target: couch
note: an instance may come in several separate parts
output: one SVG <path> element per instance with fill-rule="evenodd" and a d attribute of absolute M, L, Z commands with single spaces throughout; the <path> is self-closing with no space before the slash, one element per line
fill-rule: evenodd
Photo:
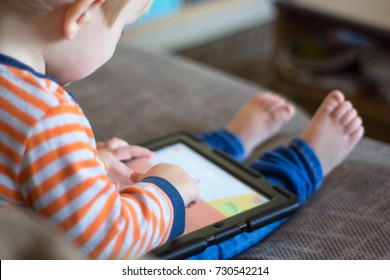
<path fill-rule="evenodd" d="M 253 94 L 266 89 L 188 60 L 171 55 L 145 51 L 122 42 L 110 62 L 86 79 L 71 85 L 68 89 L 76 95 L 80 105 L 90 121 L 97 139 L 102 141 L 114 136 L 125 139 L 134 145 L 175 131 L 184 130 L 197 134 L 224 126 L 238 108 Z M 390 259 L 390 148 L 388 144 L 365 138 L 358 145 L 349 157 L 326 178 L 321 188 L 294 214 L 280 227 L 261 242 L 236 257 L 238 259 Z M 286 143 L 293 137 L 299 134 L 309 121 L 309 116 L 298 107 L 296 116 L 281 132 L 257 149 L 252 158 L 264 151 Z"/>

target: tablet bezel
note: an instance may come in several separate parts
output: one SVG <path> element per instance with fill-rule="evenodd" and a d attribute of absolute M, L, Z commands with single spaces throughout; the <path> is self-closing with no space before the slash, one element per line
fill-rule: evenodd
<path fill-rule="evenodd" d="M 181 131 L 141 144 L 145 147 L 153 151 L 172 145 L 179 143 L 183 143 L 196 152 L 208 160 L 212 162 L 257 192 L 267 197 L 269 201 L 253 208 L 202 228 L 183 235 L 162 245 L 151 252 L 152 255 L 162 259 L 184 259 L 203 251 L 209 246 L 219 243 L 243 232 L 250 232 L 290 215 L 298 209 L 300 205 L 299 200 L 296 196 L 283 188 L 269 184 L 260 174 L 246 167 L 221 151 L 213 149 L 198 138 L 190 133 Z"/>

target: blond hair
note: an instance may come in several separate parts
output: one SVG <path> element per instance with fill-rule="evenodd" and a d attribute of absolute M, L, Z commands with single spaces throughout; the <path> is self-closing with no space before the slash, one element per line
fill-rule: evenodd
<path fill-rule="evenodd" d="M 0 8 L 6 7 L 11 9 L 19 13 L 25 17 L 33 19 L 41 18 L 42 19 L 47 16 L 57 8 L 69 4 L 73 3 L 77 0 L 0 0 Z M 131 0 L 106 0 L 103 4 L 103 8 L 105 15 L 107 24 L 110 26 L 113 24 L 122 10 Z M 145 0 L 145 5 L 136 8 L 140 10 L 140 13 L 145 13 L 149 9 L 153 2 L 153 0 Z"/>
<path fill-rule="evenodd" d="M 104 10 L 105 12 L 106 20 L 109 26 L 111 26 L 115 21 L 118 16 L 122 10 L 131 0 L 106 0 L 106 1 L 103 5 Z M 146 0 L 144 5 L 139 6 L 141 7 L 136 7 L 141 15 L 147 12 L 150 8 L 152 6 L 153 0 Z"/>

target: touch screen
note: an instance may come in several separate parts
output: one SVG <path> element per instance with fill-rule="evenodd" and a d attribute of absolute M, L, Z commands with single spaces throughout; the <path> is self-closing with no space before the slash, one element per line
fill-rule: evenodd
<path fill-rule="evenodd" d="M 145 172 L 150 169 L 153 165 L 160 163 L 169 163 L 178 165 L 191 175 L 199 187 L 201 199 L 196 205 L 186 210 L 186 225 L 185 234 L 235 215 L 247 210 L 265 203 L 269 201 L 267 197 L 257 192 L 206 158 L 196 152 L 188 146 L 182 143 L 177 143 L 160 149 L 155 151 L 155 156 L 151 159 L 136 159 L 128 162 L 127 165 L 132 169 L 139 172 Z"/>

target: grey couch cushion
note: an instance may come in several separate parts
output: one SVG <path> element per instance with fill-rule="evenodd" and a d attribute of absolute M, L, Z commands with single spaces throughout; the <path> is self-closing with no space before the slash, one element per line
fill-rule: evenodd
<path fill-rule="evenodd" d="M 327 178 L 317 193 L 313 195 L 299 211 L 276 231 L 261 243 L 237 257 L 241 259 L 359 259 L 390 259 L 390 194 L 389 190 L 390 186 L 390 147 L 379 142 L 365 139 L 358 146 L 344 163 L 335 169 Z"/>
<path fill-rule="evenodd" d="M 135 49 L 120 47 L 110 62 L 89 78 L 70 87 L 77 96 L 84 111 L 90 120 L 97 138 L 103 140 L 115 135 L 123 138 L 132 143 L 138 143 L 179 130 L 185 130 L 200 133 L 224 126 L 239 106 L 255 92 L 265 90 L 260 87 L 187 61 L 166 55 L 154 54 Z M 369 259 L 390 258 L 390 193 L 390 180 L 388 175 L 390 170 L 390 148 L 385 144 L 365 139 L 359 145 L 348 159 L 330 174 L 319 191 L 312 197 L 302 209 L 265 240 L 237 257 L 243 259 Z M 306 126 L 309 118 L 300 109 L 293 121 L 281 131 L 281 134 L 264 144 L 257 152 L 286 143 Z"/>

